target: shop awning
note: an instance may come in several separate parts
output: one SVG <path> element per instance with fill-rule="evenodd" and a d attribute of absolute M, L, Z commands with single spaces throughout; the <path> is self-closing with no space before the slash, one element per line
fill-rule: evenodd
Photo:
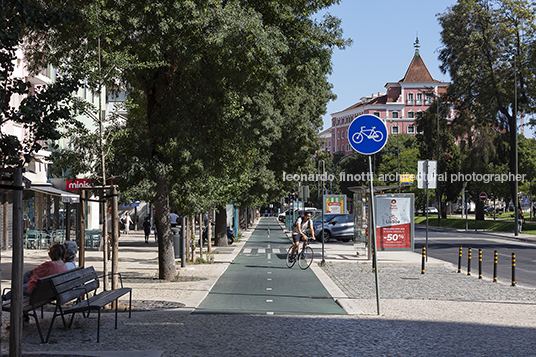
<path fill-rule="evenodd" d="M 31 185 L 30 190 L 48 195 L 59 196 L 62 198 L 62 202 L 67 203 L 79 203 L 79 195 L 64 191 L 49 185 Z"/>

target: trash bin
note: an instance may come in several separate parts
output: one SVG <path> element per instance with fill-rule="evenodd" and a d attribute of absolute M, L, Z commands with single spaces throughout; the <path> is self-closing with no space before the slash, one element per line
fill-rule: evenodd
<path fill-rule="evenodd" d="M 181 233 L 181 228 L 175 227 L 171 227 L 173 242 L 175 255 L 175 259 L 181 259 L 182 254 Z"/>

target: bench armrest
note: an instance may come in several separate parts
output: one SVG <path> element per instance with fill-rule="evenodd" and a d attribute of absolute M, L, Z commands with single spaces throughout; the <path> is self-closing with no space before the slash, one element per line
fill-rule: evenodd
<path fill-rule="evenodd" d="M 121 288 L 123 288 L 123 283 L 121 273 L 117 272 L 119 273 L 110 273 L 99 276 L 98 278 L 101 279 L 108 276 L 112 277 L 114 275 L 118 275 L 120 280 Z"/>

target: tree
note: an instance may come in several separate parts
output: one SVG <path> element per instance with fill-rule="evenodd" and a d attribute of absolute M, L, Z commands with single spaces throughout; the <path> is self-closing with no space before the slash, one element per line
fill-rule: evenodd
<path fill-rule="evenodd" d="M 52 25 L 72 20 L 72 16 L 69 12 L 40 4 L 34 1 L 14 0 L 6 3 L 1 1 L 0 8 L 2 15 L 0 21 L 0 128 L 9 122 L 22 126 L 25 134 L 22 140 L 1 130 L 0 135 L 0 170 L 14 167 L 19 169 L 18 179 L 15 179 L 15 185 L 22 185 L 21 168 L 31 161 L 33 157 L 40 149 L 44 149 L 47 141 L 59 138 L 59 126 L 71 120 L 69 100 L 73 91 L 77 88 L 78 82 L 75 78 L 65 75 L 61 76 L 56 82 L 44 88 L 32 88 L 30 84 L 22 79 L 13 77 L 16 60 L 15 52 L 22 46 L 26 34 L 31 31 L 48 31 Z M 10 356 L 18 356 L 22 354 L 22 268 L 23 264 L 22 239 L 22 226 L 19 219 L 18 224 L 14 223 L 13 230 L 13 269 L 12 282 L 13 294 L 10 337 Z M 14 203 L 22 212 L 22 194 L 19 190 Z M 20 104 L 11 102 L 14 96 L 16 101 L 21 98 Z M 21 218 L 15 212 L 13 219 Z"/>
<path fill-rule="evenodd" d="M 22 126 L 27 134 L 21 142 L 17 137 L 0 130 L 0 167 L 6 167 L 11 166 L 22 167 L 31 160 L 34 154 L 44 148 L 45 143 L 49 140 L 57 140 L 60 136 L 59 127 L 67 123 L 71 123 L 72 113 L 69 105 L 72 93 L 78 86 L 78 80 L 64 73 L 58 80 L 45 88 L 37 88 L 33 91 L 30 83 L 12 76 L 16 61 L 15 51 L 23 45 L 24 36 L 31 31 L 46 31 L 50 29 L 52 24 L 71 21 L 73 17 L 70 12 L 40 5 L 33 1 L 19 0 L 0 5 L 4 15 L 0 19 L 0 41 L 1 45 L 0 56 L 0 105 L 2 112 L 0 119 L 0 127 L 10 121 Z M 23 98 L 19 105 L 12 107 L 10 101 L 15 94 Z"/>
<path fill-rule="evenodd" d="M 452 125 L 446 120 L 450 109 L 450 105 L 446 98 L 439 100 L 435 100 L 425 113 L 416 119 L 417 129 L 416 139 L 419 150 L 419 159 L 424 160 L 438 160 L 438 173 L 444 175 L 445 180 L 437 180 L 436 199 L 441 202 L 441 216 L 446 219 L 446 207 L 443 203 L 443 197 L 446 202 L 451 202 L 457 199 L 462 188 L 462 181 L 449 179 L 459 173 L 461 168 L 461 160 L 459 148 L 454 139 L 452 132 Z"/>
<path fill-rule="evenodd" d="M 449 88 L 449 96 L 457 100 L 459 113 L 468 112 L 471 123 L 478 127 L 483 123 L 496 127 L 503 127 L 508 130 L 511 149 L 509 155 L 510 172 L 517 173 L 517 149 L 516 140 L 518 113 L 522 115 L 533 113 L 536 94 L 536 79 L 533 75 L 536 63 L 535 59 L 536 51 L 536 15 L 533 2 L 514 0 L 460 0 L 438 18 L 443 29 L 441 35 L 443 46 L 440 52 L 441 68 L 444 73 L 448 72 L 453 80 Z M 516 200 L 515 184 L 512 180 L 510 187 L 512 200 Z"/>
<path fill-rule="evenodd" d="M 156 224 L 158 228 L 160 277 L 165 280 L 174 278 L 174 263 L 169 227 L 169 206 L 194 207 L 219 206 L 244 194 L 266 170 L 271 153 L 278 140 L 288 146 L 284 133 L 289 133 L 288 142 L 297 147 L 288 151 L 308 156 L 327 101 L 333 97 L 325 76 L 331 69 L 330 55 L 333 47 L 344 46 L 338 22 L 330 18 L 320 25 L 308 17 L 334 1 L 298 1 L 281 6 L 261 1 L 191 2 L 170 0 L 156 3 L 149 1 L 101 1 L 99 23 L 106 31 L 104 45 L 108 53 L 123 52 L 130 63 L 122 68 L 120 79 L 130 98 L 129 116 L 117 139 L 113 169 L 117 176 L 115 181 L 133 185 L 141 179 L 153 181 L 155 189 Z M 54 42 L 55 48 L 70 48 L 75 52 L 78 44 L 87 42 L 69 39 L 70 29 L 66 28 L 61 37 L 70 44 L 64 45 Z M 91 8 L 74 1 L 67 2 L 81 11 L 82 22 L 90 22 Z M 86 31 L 88 38 L 95 34 Z M 83 31 L 71 29 L 83 35 Z"/>

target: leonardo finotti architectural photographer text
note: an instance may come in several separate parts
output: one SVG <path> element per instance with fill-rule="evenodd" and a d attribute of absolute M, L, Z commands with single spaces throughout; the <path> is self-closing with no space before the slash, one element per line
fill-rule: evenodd
<path fill-rule="evenodd" d="M 496 182 L 502 182 L 500 183 L 515 181 L 521 182 L 525 180 L 526 174 L 522 174 L 514 175 L 513 173 L 495 174 L 482 174 L 478 173 L 464 174 L 459 172 L 448 175 L 448 173 L 437 174 L 428 174 L 428 181 L 436 180 L 440 182 L 481 182 L 485 183 Z M 334 181 L 335 177 L 333 174 L 289 174 L 283 171 L 283 181 L 307 182 Z M 379 174 L 375 177 L 382 182 L 412 182 L 423 179 L 425 175 L 416 175 L 407 173 L 401 174 Z M 339 181 L 344 182 L 365 182 L 370 181 L 370 172 L 355 174 L 348 174 L 342 171 L 338 176 Z"/>

